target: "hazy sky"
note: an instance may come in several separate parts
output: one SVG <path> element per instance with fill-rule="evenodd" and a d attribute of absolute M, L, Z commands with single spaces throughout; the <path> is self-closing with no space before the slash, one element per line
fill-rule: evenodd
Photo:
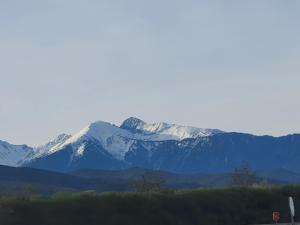
<path fill-rule="evenodd" d="M 126 117 L 133 116 L 141 118 L 148 122 L 161 121 L 201 127 L 217 128 L 229 131 L 238 131 L 262 134 L 280 135 L 300 132 L 300 0 L 225 0 L 221 1 L 179 0 L 0 0 L 0 139 L 19 144 L 25 143 L 32 145 L 43 143 L 63 132 L 74 133 L 90 122 L 98 120 L 108 121 L 119 125 Z"/>

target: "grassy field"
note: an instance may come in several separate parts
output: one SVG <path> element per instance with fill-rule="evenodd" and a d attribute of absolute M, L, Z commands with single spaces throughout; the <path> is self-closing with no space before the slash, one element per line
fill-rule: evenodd
<path fill-rule="evenodd" d="M 36 197 L 23 197 L 13 198 L 1 197 L 0 202 L 0 224 L 11 225 L 110 225 L 240 225 L 258 223 L 269 223 L 273 221 L 271 219 L 272 211 L 280 211 L 282 216 L 282 221 L 289 221 L 288 196 L 292 196 L 295 198 L 296 210 L 300 208 L 300 187 L 292 186 L 279 188 L 244 188 L 222 189 L 213 189 L 164 193 L 108 193 L 102 194 L 90 193 L 68 194 L 58 194 L 50 198 Z"/>

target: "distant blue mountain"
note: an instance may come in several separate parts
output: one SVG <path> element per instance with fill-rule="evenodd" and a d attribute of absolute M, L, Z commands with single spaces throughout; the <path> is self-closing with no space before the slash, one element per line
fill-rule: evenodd
<path fill-rule="evenodd" d="M 22 165 L 29 167 L 64 172 L 83 169 L 119 170 L 133 167 L 137 167 L 155 170 L 161 170 L 179 173 L 227 173 L 233 171 L 237 167 L 246 163 L 253 169 L 259 171 L 272 171 L 278 169 L 300 172 L 300 134 L 295 134 L 282 137 L 261 136 L 239 133 L 228 133 L 214 129 L 205 129 L 161 123 L 148 124 L 141 120 L 136 118 L 128 118 L 120 127 L 104 122 L 98 122 L 91 124 L 76 134 L 59 143 L 35 157 L 25 160 Z"/>
<path fill-rule="evenodd" d="M 255 136 L 247 134 L 235 133 L 223 133 L 214 135 L 209 137 L 193 139 L 188 139 L 181 141 L 168 141 L 157 143 L 152 143 L 152 148 L 145 148 L 143 142 L 137 143 L 132 150 L 126 154 L 125 159 L 131 165 L 147 168 L 170 171 L 180 173 L 195 173 L 199 172 L 210 173 L 224 173 L 233 171 L 237 167 L 246 163 L 254 170 L 266 170 L 283 169 L 300 172 L 300 135 L 291 135 L 277 138 L 268 136 Z"/>

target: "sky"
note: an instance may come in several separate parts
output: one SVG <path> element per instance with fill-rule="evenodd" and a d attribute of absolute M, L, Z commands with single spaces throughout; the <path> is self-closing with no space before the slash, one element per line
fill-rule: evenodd
<path fill-rule="evenodd" d="M 166 122 L 205 128 L 216 128 L 228 131 L 236 131 L 261 135 L 267 134 L 277 136 L 300 132 L 300 28 L 300 0 L 225 0 L 221 1 L 209 0 L 76 0 L 0 0 L 0 139 L 16 144 L 36 145 L 45 143 L 61 133 L 74 133 L 91 122 L 101 120 L 119 125 L 127 117 L 134 116 L 149 122 Z"/>

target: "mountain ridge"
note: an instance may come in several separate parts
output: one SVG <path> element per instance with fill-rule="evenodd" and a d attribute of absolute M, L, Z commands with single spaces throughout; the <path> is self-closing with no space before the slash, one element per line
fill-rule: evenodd
<path fill-rule="evenodd" d="M 136 167 L 123 170 L 112 171 L 102 170 L 93 170 L 89 169 L 83 170 L 76 170 L 69 173 L 62 173 L 32 168 L 18 167 L 0 166 L 0 194 L 11 195 L 22 195 L 26 194 L 26 190 L 29 186 L 33 193 L 31 194 L 42 194 L 51 195 L 58 192 L 98 191 L 96 192 L 118 191 L 116 192 L 133 191 L 132 186 L 135 182 L 144 179 L 162 182 L 162 185 L 166 188 L 177 190 L 184 189 L 206 188 L 217 187 L 227 187 L 231 185 L 232 174 L 207 174 L 203 173 L 189 174 L 180 174 L 163 171 L 155 171 Z M 295 173 L 288 171 L 259 171 L 257 174 L 258 178 L 258 182 L 267 181 L 269 185 L 300 184 L 300 174 Z M 283 176 L 277 176 L 278 172 L 283 174 Z"/>
<path fill-rule="evenodd" d="M 226 132 L 215 129 L 207 129 L 163 123 L 147 123 L 135 117 L 130 117 L 119 126 L 107 122 L 99 121 L 90 124 L 73 135 L 63 134 L 43 146 L 33 149 L 17 166 L 23 166 L 63 172 L 81 169 L 92 169 L 115 170 L 125 169 L 133 167 L 139 167 L 147 169 L 162 170 L 179 173 L 193 173 L 197 172 L 214 173 L 222 173 L 231 171 L 245 162 L 256 170 L 279 169 L 287 169 L 292 171 L 299 172 L 300 168 L 297 163 L 300 158 L 300 135 L 295 134 L 280 137 L 266 136 L 259 136 L 234 132 Z"/>

